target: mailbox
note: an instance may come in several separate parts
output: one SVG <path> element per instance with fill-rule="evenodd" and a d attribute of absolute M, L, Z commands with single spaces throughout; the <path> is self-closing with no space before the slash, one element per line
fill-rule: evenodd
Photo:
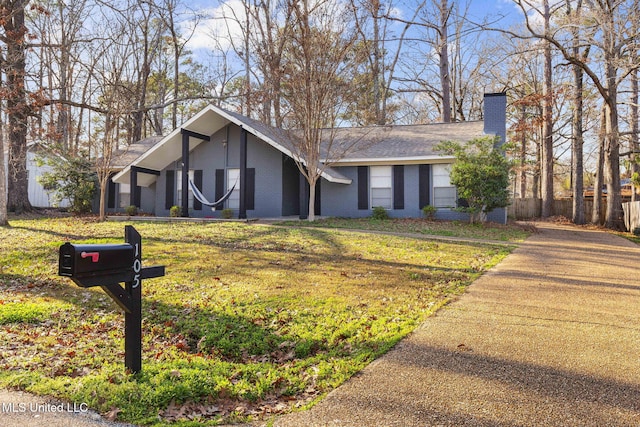
<path fill-rule="evenodd" d="M 125 312 L 125 366 L 133 373 L 139 372 L 142 367 L 142 298 L 141 285 L 143 279 L 165 276 L 165 266 L 142 267 L 142 240 L 140 235 L 133 226 L 127 225 L 125 229 L 125 244 L 85 244 L 75 245 L 67 242 L 59 247 L 59 275 L 69 277 L 79 286 L 86 287 L 100 286 Z M 119 284 L 124 281 L 124 288 Z"/>
<path fill-rule="evenodd" d="M 130 244 L 91 244 L 77 245 L 66 243 L 59 248 L 59 275 L 69 277 L 77 284 L 82 287 L 103 286 L 132 280 L 134 263 L 134 247 Z"/>

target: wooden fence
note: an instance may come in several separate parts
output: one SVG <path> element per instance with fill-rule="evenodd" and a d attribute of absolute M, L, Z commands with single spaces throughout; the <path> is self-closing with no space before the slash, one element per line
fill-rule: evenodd
<path fill-rule="evenodd" d="M 628 231 L 633 231 L 640 226 L 640 200 L 635 202 L 628 202 L 622 204 L 624 213 L 624 217 L 625 225 Z"/>
<path fill-rule="evenodd" d="M 509 217 L 519 220 L 525 220 L 537 218 L 541 217 L 541 199 L 527 198 L 518 198 L 512 200 L 512 204 L 508 207 L 508 213 Z M 556 199 L 553 203 L 552 211 L 554 216 L 564 216 L 570 219 L 573 215 L 573 204 L 572 199 Z M 584 203 L 585 217 L 587 221 L 591 221 L 593 205 L 593 199 L 589 198 L 585 198 Z M 606 199 L 602 199 L 602 203 L 601 222 L 604 222 L 606 211 Z"/>

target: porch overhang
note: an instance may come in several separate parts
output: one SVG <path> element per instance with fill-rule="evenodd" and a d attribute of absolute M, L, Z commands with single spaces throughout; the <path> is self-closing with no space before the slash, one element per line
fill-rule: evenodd
<path fill-rule="evenodd" d="M 143 169 L 160 171 L 166 168 L 172 163 L 182 159 L 182 139 L 185 134 L 189 136 L 188 151 L 190 152 L 212 135 L 231 123 L 239 126 L 279 151 L 292 158 L 297 158 L 287 146 L 287 141 L 280 142 L 277 138 L 284 138 L 284 135 L 274 135 L 273 130 L 259 123 L 210 105 L 201 111 L 179 128 L 175 130 L 115 175 L 112 181 L 123 184 L 131 184 L 131 167 L 137 167 Z M 334 169 L 325 166 L 320 174 L 329 182 L 351 185 L 352 180 L 344 176 Z M 158 175 L 150 174 L 139 174 L 137 182 L 137 186 L 148 187 L 156 181 Z M 178 169 L 182 165 L 176 165 Z M 306 165 L 303 159 L 302 163 Z"/>

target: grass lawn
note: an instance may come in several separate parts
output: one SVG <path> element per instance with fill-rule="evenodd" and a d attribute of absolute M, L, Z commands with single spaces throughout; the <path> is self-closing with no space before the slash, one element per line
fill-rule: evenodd
<path fill-rule="evenodd" d="M 109 418 L 144 425 L 208 425 L 264 417 L 309 406 L 396 344 L 422 321 L 509 253 L 509 246 L 447 242 L 306 227 L 271 227 L 241 223 L 134 223 L 143 238 L 143 265 L 166 265 L 167 276 L 143 282 L 143 370 L 138 376 L 124 373 L 124 315 L 100 288 L 82 289 L 57 274 L 58 247 L 64 242 L 85 243 L 122 243 L 124 223 L 101 223 L 75 218 L 13 220 L 10 228 L 0 228 L 0 387 L 12 387 L 87 404 Z"/>
<path fill-rule="evenodd" d="M 368 217 L 355 219 L 349 218 L 332 218 L 320 219 L 313 222 L 287 221 L 276 224 L 294 226 L 361 230 L 419 234 L 452 237 L 468 239 L 477 239 L 510 242 L 521 242 L 532 233 L 531 227 L 522 226 L 504 225 L 493 223 L 479 223 L 473 224 L 457 221 L 429 221 L 421 219 L 397 219 L 379 220 Z"/>

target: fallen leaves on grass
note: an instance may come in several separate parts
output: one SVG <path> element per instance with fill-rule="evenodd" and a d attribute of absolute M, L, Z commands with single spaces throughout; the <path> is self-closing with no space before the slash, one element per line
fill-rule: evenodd
<path fill-rule="evenodd" d="M 229 399 L 215 399 L 210 397 L 205 402 L 198 402 L 189 400 L 181 404 L 176 403 L 174 399 L 164 411 L 160 411 L 159 415 L 164 421 L 173 422 L 189 420 L 189 421 L 206 420 L 220 417 L 224 417 L 234 414 L 238 415 L 263 416 L 283 413 L 287 412 L 290 408 L 289 404 L 282 400 L 274 399 L 255 402 L 246 402 Z"/>
<path fill-rule="evenodd" d="M 121 412 L 121 409 L 120 409 L 116 407 L 112 407 L 111 410 L 104 414 L 103 415 L 104 418 L 109 421 L 116 421 L 117 418 L 119 413 Z"/>

